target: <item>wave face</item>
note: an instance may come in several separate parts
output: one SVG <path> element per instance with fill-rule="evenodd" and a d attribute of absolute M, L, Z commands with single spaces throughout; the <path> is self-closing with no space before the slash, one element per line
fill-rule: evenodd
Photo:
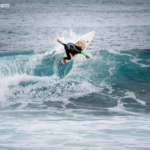
<path fill-rule="evenodd" d="M 84 109 L 88 110 L 103 109 L 106 111 L 106 107 L 109 110 L 122 109 L 119 113 L 125 111 L 129 112 L 148 113 L 150 112 L 149 106 L 150 72 L 150 49 L 121 51 L 94 49 L 88 49 L 87 52 L 92 58 L 88 61 L 83 55 L 78 55 L 72 62 L 62 66 L 62 68 L 59 68 L 60 62 L 64 54 L 60 54 L 54 49 L 51 51 L 34 53 L 33 51 L 21 52 L 16 52 L 12 53 L 8 52 L 4 52 L 0 54 L 0 86 L 1 108 L 2 110 L 9 109 L 47 109 L 50 107 L 73 109 Z M 63 51 L 63 47 L 59 48 L 64 52 Z"/>

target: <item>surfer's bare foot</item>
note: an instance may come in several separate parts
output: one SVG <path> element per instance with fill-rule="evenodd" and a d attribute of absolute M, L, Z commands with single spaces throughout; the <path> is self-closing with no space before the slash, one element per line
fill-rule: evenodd
<path fill-rule="evenodd" d="M 90 59 L 90 56 L 86 56 L 87 59 Z"/>
<path fill-rule="evenodd" d="M 63 58 L 63 63 L 66 64 L 66 60 L 67 59 Z"/>
<path fill-rule="evenodd" d="M 57 39 L 57 43 L 58 42 L 61 40 Z"/>

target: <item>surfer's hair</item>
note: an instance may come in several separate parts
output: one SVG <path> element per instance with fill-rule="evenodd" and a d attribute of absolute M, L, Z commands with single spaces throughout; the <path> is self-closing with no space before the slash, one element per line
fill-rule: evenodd
<path fill-rule="evenodd" d="M 76 52 L 75 50 L 71 50 L 72 57 L 73 56 L 75 56 Z"/>
<path fill-rule="evenodd" d="M 72 49 L 71 47 L 70 52 L 72 55 L 72 56 L 76 56 L 74 55 L 78 53 L 76 51 L 73 47 Z"/>

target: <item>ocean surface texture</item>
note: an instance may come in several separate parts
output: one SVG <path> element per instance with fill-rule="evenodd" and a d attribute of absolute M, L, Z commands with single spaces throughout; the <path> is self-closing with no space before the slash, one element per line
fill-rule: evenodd
<path fill-rule="evenodd" d="M 0 7 L 0 150 L 85 150 L 150 150 L 150 0 L 49 0 L 32 0 L 1 0 L 0 4 L 10 4 L 9 8 Z M 59 68 L 61 60 L 65 52 L 63 46 L 56 41 L 58 37 L 63 43 L 74 42 L 83 35 L 92 31 L 96 31 L 95 37 L 88 48 L 84 51 L 92 58 L 88 60 L 84 55 L 79 55 L 71 62 Z"/>

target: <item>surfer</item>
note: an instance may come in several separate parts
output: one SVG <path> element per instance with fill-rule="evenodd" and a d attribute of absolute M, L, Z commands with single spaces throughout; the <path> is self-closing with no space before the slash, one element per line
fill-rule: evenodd
<path fill-rule="evenodd" d="M 64 46 L 66 53 L 67 57 L 64 57 L 63 59 L 63 63 L 66 64 L 66 60 L 70 60 L 71 58 L 70 53 L 73 57 L 77 54 L 84 54 L 82 55 L 86 56 L 87 59 L 90 59 L 90 55 L 89 57 L 86 53 L 82 51 L 83 46 L 81 45 L 76 45 L 72 43 L 70 43 L 66 44 L 62 42 L 58 39 L 56 40 L 63 45 L 64 45 Z M 61 63 L 61 65 L 60 68 L 62 65 Z"/>

